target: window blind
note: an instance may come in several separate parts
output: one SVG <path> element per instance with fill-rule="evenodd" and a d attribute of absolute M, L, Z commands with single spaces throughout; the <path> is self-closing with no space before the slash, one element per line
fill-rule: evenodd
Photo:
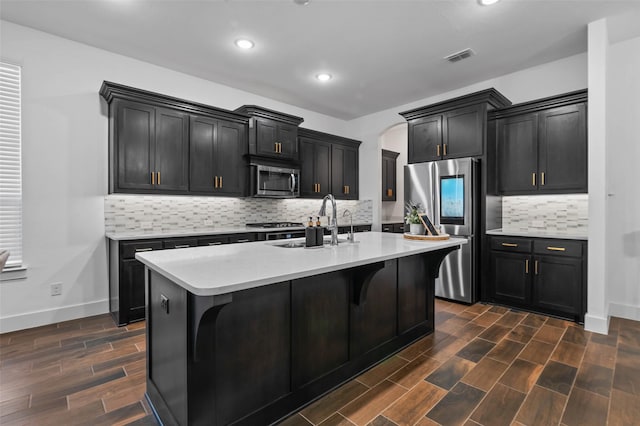
<path fill-rule="evenodd" d="M 22 195 L 21 172 L 21 67 L 0 61 L 0 250 L 10 250 L 10 255 L 5 268 L 22 266 Z"/>

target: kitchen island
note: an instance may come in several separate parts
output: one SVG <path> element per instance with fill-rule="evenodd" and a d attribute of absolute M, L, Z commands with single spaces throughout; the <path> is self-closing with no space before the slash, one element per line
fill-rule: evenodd
<path fill-rule="evenodd" d="M 436 242 L 409 241 L 396 234 L 373 232 L 356 235 L 359 242 L 310 249 L 280 247 L 281 242 L 257 242 L 238 245 L 193 248 L 135 254 L 146 265 L 147 343 L 147 398 L 162 423 L 187 425 L 269 424 L 277 421 L 432 331 L 434 327 L 434 280 L 444 257 L 465 242 L 454 239 Z"/>

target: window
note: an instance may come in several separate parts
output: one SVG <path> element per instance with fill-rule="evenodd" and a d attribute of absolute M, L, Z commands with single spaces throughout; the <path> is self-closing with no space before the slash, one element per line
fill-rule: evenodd
<path fill-rule="evenodd" d="M 10 255 L 5 268 L 18 267 L 22 266 L 22 196 L 21 173 L 21 67 L 0 61 L 0 249 L 10 250 Z"/>

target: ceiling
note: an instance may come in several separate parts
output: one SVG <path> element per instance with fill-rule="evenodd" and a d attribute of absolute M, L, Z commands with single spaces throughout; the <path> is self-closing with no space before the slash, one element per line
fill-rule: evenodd
<path fill-rule="evenodd" d="M 0 0 L 0 15 L 2 19 L 280 101 L 324 114 L 347 120 L 408 103 L 463 86 L 587 51 L 587 24 L 603 17 L 615 17 L 621 25 L 609 25 L 613 40 L 640 35 L 640 1 L 552 0 L 504 0 L 492 6 L 480 6 L 476 0 L 390 0 L 313 0 L 306 6 L 297 5 L 291 0 L 211 0 L 205 1 L 183 0 Z M 470 47 L 477 55 L 453 64 L 442 59 L 446 55 Z M 240 36 L 252 39 L 257 44 L 251 51 L 241 51 L 233 45 Z M 313 77 L 324 70 L 335 77 L 329 82 L 321 83 Z"/>

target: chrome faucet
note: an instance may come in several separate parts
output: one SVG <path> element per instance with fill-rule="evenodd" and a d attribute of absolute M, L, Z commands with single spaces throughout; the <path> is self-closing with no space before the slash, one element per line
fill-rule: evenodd
<path fill-rule="evenodd" d="M 352 213 L 347 209 L 345 209 L 343 213 L 343 217 L 348 215 L 350 219 L 350 232 L 349 232 L 347 240 L 351 243 L 355 243 L 355 236 L 354 232 L 353 227 Z"/>
<path fill-rule="evenodd" d="M 327 194 L 323 199 L 321 208 L 319 212 L 319 216 L 326 216 L 326 204 L 327 200 L 330 200 L 332 204 L 332 215 L 329 221 L 329 225 L 328 227 L 331 231 L 331 246 L 338 246 L 338 235 L 337 214 L 337 210 L 335 198 L 332 194 Z"/>

